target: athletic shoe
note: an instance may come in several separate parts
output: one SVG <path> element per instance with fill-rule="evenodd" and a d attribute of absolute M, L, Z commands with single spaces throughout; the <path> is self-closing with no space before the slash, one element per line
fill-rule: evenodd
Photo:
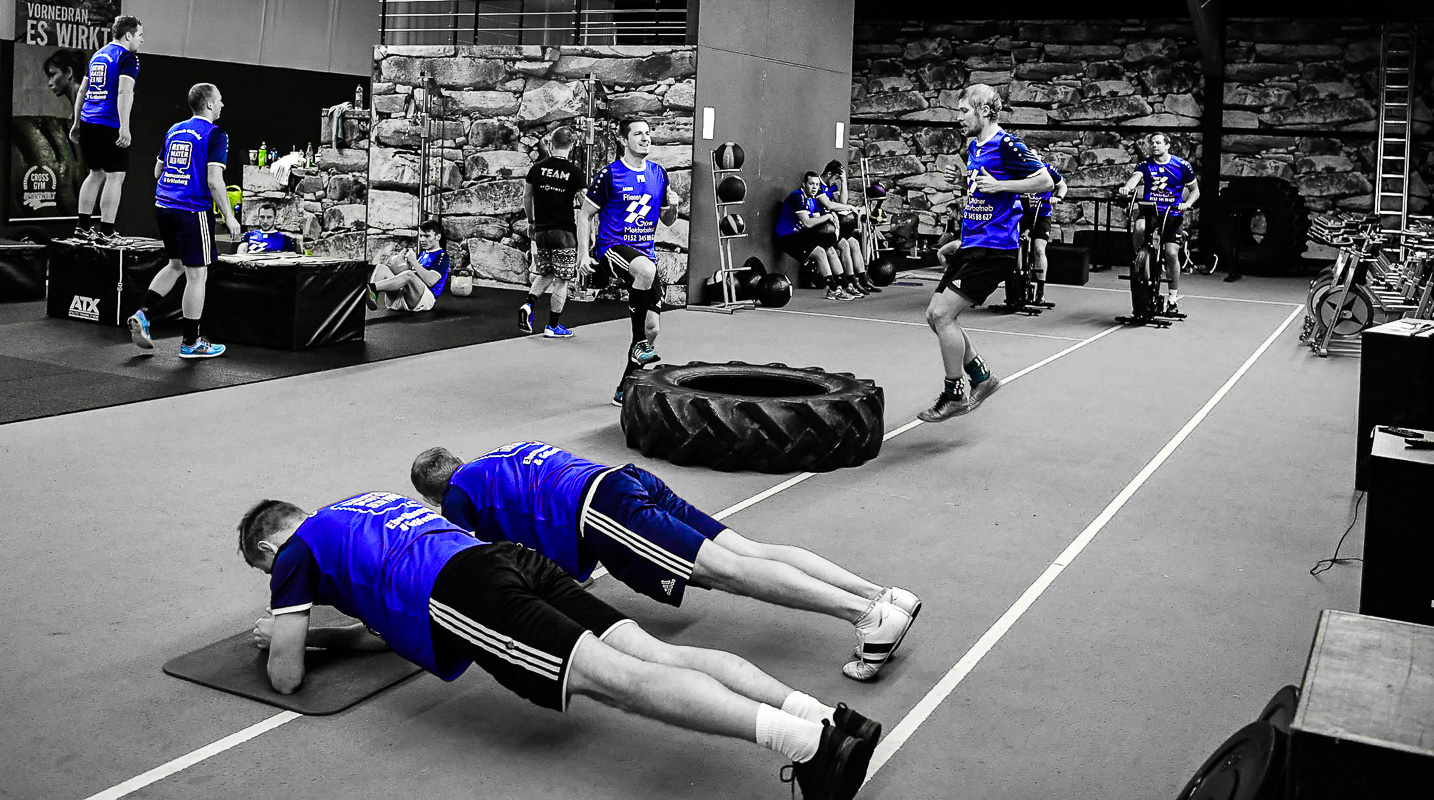
<path fill-rule="evenodd" d="M 575 336 L 572 331 L 559 324 L 555 326 L 551 325 L 546 326 L 543 334 L 545 338 L 569 338 Z"/>
<path fill-rule="evenodd" d="M 519 318 L 518 327 L 520 331 L 526 334 L 533 334 L 533 316 L 532 309 L 529 305 L 525 304 L 519 308 Z"/>
<path fill-rule="evenodd" d="M 812 759 L 783 768 L 781 780 L 786 783 L 794 782 L 801 788 L 803 800 L 851 800 L 865 779 L 873 748 L 863 740 L 852 737 L 824 720 L 819 746 Z"/>
<path fill-rule="evenodd" d="M 120 235 L 116 232 L 104 233 L 95 232 L 90 239 L 91 244 L 102 246 L 120 246 L 126 243 L 126 238 Z"/>
<path fill-rule="evenodd" d="M 1056 306 L 1054 303 L 1045 299 L 1043 295 L 1039 295 L 1029 304 L 1033 307 L 1052 309 Z"/>
<path fill-rule="evenodd" d="M 661 360 L 661 357 L 647 340 L 641 340 L 633 344 L 630 353 L 630 359 L 639 365 L 644 366 Z"/>
<path fill-rule="evenodd" d="M 1162 308 L 1155 313 L 1158 316 L 1179 319 L 1184 319 L 1187 315 L 1181 313 L 1177 303 L 1164 303 Z"/>
<path fill-rule="evenodd" d="M 365 293 L 365 303 L 368 310 L 373 311 L 377 311 L 379 307 L 378 299 L 376 291 L 370 286 Z"/>
<path fill-rule="evenodd" d="M 882 724 L 873 720 L 850 708 L 844 703 L 838 703 L 833 718 L 833 723 L 835 727 L 850 736 L 866 742 L 870 747 L 874 748 L 880 739 L 882 731 Z"/>
<path fill-rule="evenodd" d="M 910 626 L 912 621 L 909 614 L 892 604 L 873 601 L 871 609 L 863 617 L 863 621 L 874 614 L 878 621 L 875 630 L 863 634 L 858 627 L 858 647 L 860 651 L 860 659 L 847 663 L 842 670 L 844 675 L 854 680 L 869 681 L 874 679 Z"/>
<path fill-rule="evenodd" d="M 965 395 L 965 385 L 963 380 L 956 383 L 954 394 L 943 391 L 938 397 L 932 407 L 918 414 L 918 418 L 925 422 L 939 422 L 969 413 L 973 409 Z"/>
<path fill-rule="evenodd" d="M 623 407 L 624 391 L 620 386 L 615 392 L 611 401 L 612 406 Z"/>
<path fill-rule="evenodd" d="M 878 597 L 878 601 L 894 605 L 909 615 L 914 623 L 922 608 L 922 603 L 918 596 L 907 590 L 896 587 L 889 587 Z M 900 646 L 905 634 L 900 638 L 892 648 L 891 654 L 893 658 Z M 853 657 L 860 658 L 861 654 L 859 646 L 853 653 Z"/>
<path fill-rule="evenodd" d="M 94 228 L 90 227 L 81 228 L 77 226 L 70 238 L 87 242 L 92 240 L 97 233 Z"/>
<path fill-rule="evenodd" d="M 225 345 L 212 343 L 200 336 L 193 344 L 181 344 L 179 356 L 186 359 L 211 358 L 222 355 L 227 349 Z"/>
<path fill-rule="evenodd" d="M 882 293 L 883 289 L 877 286 L 868 279 L 860 280 L 858 282 L 863 291 L 869 294 Z"/>
<path fill-rule="evenodd" d="M 994 375 L 990 375 L 986 380 L 973 384 L 970 394 L 969 406 L 968 410 L 973 411 L 988 397 L 1000 388 L 1001 384 L 1001 380 Z"/>
<path fill-rule="evenodd" d="M 836 301 L 850 301 L 855 299 L 841 287 L 828 290 L 824 299 Z"/>
<path fill-rule="evenodd" d="M 867 293 L 865 289 L 861 286 L 859 281 L 852 280 L 844 287 L 848 293 L 858 297 L 864 297 Z"/>
<path fill-rule="evenodd" d="M 150 323 L 142 309 L 127 319 L 128 328 L 131 333 L 132 340 L 136 346 L 144 350 L 152 350 L 154 346 L 150 331 Z"/>

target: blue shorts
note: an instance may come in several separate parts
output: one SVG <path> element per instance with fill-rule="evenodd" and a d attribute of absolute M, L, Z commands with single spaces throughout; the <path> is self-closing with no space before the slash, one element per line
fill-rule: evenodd
<path fill-rule="evenodd" d="M 156 207 L 156 217 L 161 239 L 164 243 L 167 257 L 171 259 L 178 259 L 185 267 L 203 267 L 215 263 L 218 254 L 215 248 L 215 218 L 212 211 L 193 211 Z"/>
<path fill-rule="evenodd" d="M 598 559 L 611 575 L 638 592 L 664 603 L 680 606 L 700 548 L 707 541 L 716 538 L 726 527 L 681 499 L 653 474 L 630 464 L 600 475 L 591 488 L 579 515 L 581 546 Z"/>

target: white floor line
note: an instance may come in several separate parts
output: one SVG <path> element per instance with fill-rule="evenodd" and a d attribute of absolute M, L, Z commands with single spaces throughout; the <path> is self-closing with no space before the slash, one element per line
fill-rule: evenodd
<path fill-rule="evenodd" d="M 291 711 L 285 711 L 247 728 L 92 796 L 85 800 L 116 800 L 238 745 L 302 715 Z M 807 472 L 799 474 L 714 514 L 713 519 L 721 520 L 814 477 L 816 473 Z M 1008 383 L 1085 346 L 1123 327 L 1115 325 L 1014 373 L 1002 380 Z M 924 423 L 914 420 L 884 435 L 884 442 L 915 428 Z M 600 566 L 591 576 L 594 580 L 610 573 Z"/>
<path fill-rule="evenodd" d="M 108 789 L 90 796 L 87 800 L 117 800 L 220 753 L 230 749 L 266 732 L 304 715 L 291 711 L 283 711 L 238 732 L 182 756 Z"/>
<path fill-rule="evenodd" d="M 1286 301 L 1277 301 L 1215 296 L 1193 295 L 1181 293 L 1179 299 L 1191 299 L 1212 300 L 1255 304 L 1272 305 L 1286 307 L 1303 307 L 1303 304 Z M 1129 294 L 1129 289 L 1104 287 L 1060 285 L 1048 284 L 1048 288 L 1055 286 L 1062 289 L 1068 289 Z"/>
<path fill-rule="evenodd" d="M 955 689 L 1056 579 L 1090 543 L 1101 530 L 1180 445 L 1295 319 L 1300 312 L 1297 307 L 1276 329 L 1121 491 L 1093 521 L 1072 541 L 1025 591 L 879 744 L 870 763 L 864 787 Z"/>
<path fill-rule="evenodd" d="M 891 320 L 885 319 L 780 309 L 764 308 L 760 310 L 770 313 L 780 313 L 863 321 L 926 328 L 930 327 L 924 322 L 916 322 L 901 320 Z M 1008 335 L 1026 337 L 1070 341 L 1080 341 L 1079 337 L 1073 337 L 989 329 L 966 327 L 967 331 Z"/>

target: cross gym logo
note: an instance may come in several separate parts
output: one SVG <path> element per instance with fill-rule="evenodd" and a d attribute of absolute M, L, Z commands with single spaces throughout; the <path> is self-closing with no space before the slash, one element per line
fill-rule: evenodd
<path fill-rule="evenodd" d="M 45 208 L 58 206 L 57 195 L 58 179 L 54 170 L 47 166 L 31 166 L 22 177 L 20 201 L 22 205 L 36 211 Z"/>
<path fill-rule="evenodd" d="M 637 199 L 629 203 L 627 209 L 626 223 L 631 223 L 641 218 L 645 218 L 650 208 L 651 195 L 647 194 L 643 194 Z"/>
<path fill-rule="evenodd" d="M 76 295 L 72 299 L 69 309 L 69 316 L 89 321 L 98 321 L 99 315 L 99 299 Z"/>

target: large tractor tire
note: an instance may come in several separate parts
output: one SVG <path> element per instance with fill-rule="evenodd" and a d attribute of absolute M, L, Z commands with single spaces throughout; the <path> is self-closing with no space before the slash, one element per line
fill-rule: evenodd
<path fill-rule="evenodd" d="M 723 471 L 750 470 L 769 473 L 816 472 L 858 465 L 878 456 L 884 435 L 884 392 L 878 385 L 845 373 L 828 373 L 816 367 L 794 368 L 781 364 L 756 365 L 740 362 L 721 364 L 694 362 L 681 366 L 663 366 L 633 374 L 625 385 L 621 422 L 628 446 L 677 465 L 700 465 Z"/>
<path fill-rule="evenodd" d="M 1216 213 L 1209 216 L 1220 264 L 1226 271 L 1252 275 L 1286 275 L 1301 266 L 1301 256 L 1305 252 L 1310 224 L 1307 205 L 1292 183 L 1276 177 L 1237 177 L 1229 179 L 1229 185 L 1221 190 Z M 1265 220 L 1265 234 L 1257 241 L 1252 223 L 1256 213 L 1262 213 Z M 1229 209 L 1228 213 L 1219 213 L 1219 206 Z"/>

